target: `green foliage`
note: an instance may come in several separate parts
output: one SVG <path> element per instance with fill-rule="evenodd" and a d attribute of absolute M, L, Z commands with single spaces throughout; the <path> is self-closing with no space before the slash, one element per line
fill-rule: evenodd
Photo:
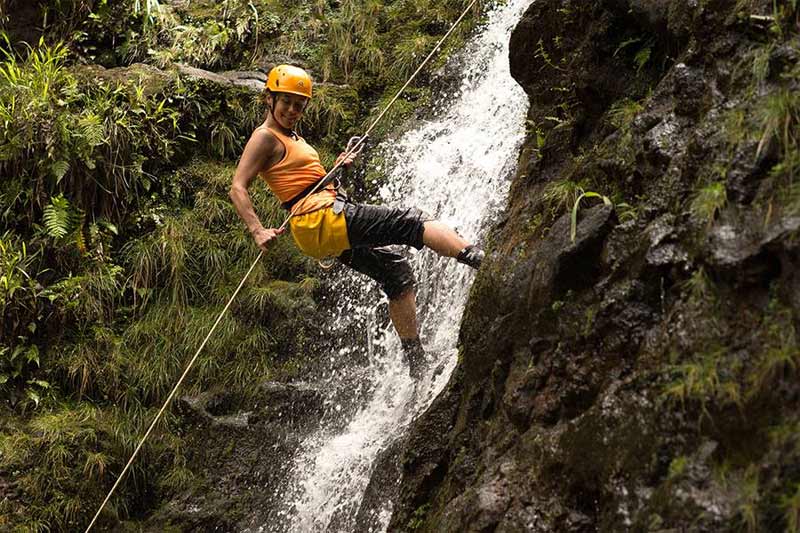
<path fill-rule="evenodd" d="M 762 530 L 759 518 L 759 506 L 762 500 L 760 487 L 759 468 L 756 464 L 750 464 L 745 467 L 724 461 L 713 469 L 716 483 L 730 496 L 735 508 L 741 531 L 745 531 L 749 533 L 755 533 Z"/>
<path fill-rule="evenodd" d="M 779 142 L 781 150 L 784 155 L 790 150 L 796 150 L 800 139 L 800 133 L 797 128 L 800 124 L 800 97 L 795 89 L 783 88 L 767 97 L 763 106 L 760 111 L 763 128 L 763 133 L 760 140 L 757 153 L 761 153 L 768 142 L 774 138 Z"/>
<path fill-rule="evenodd" d="M 51 198 L 51 204 L 44 208 L 43 217 L 43 221 L 45 229 L 48 235 L 56 239 L 64 238 L 68 233 L 74 230 L 79 217 L 63 194 L 60 194 L 56 197 Z"/>
<path fill-rule="evenodd" d="M 571 214 L 571 226 L 570 237 L 572 242 L 575 242 L 577 231 L 577 218 L 581 200 L 585 198 L 600 198 L 606 206 L 612 206 L 613 204 L 609 198 L 599 193 L 588 191 L 590 192 L 582 192 L 575 201 Z"/>
<path fill-rule="evenodd" d="M 798 185 L 797 176 L 800 171 L 800 99 L 791 86 L 779 88 L 767 97 L 760 100 L 756 105 L 755 114 L 759 123 L 757 155 L 766 155 L 777 160 L 769 173 L 769 179 L 759 192 L 762 200 L 766 205 L 765 225 L 770 222 L 774 211 L 780 212 L 784 210 L 791 214 L 800 212 L 800 189 Z M 800 79 L 800 75 L 796 73 L 791 75 L 795 80 Z"/>
<path fill-rule="evenodd" d="M 727 194 L 724 182 L 714 182 L 698 190 L 691 203 L 691 210 L 693 214 L 701 220 L 705 221 L 710 226 L 719 212 L 727 205 Z"/>
<path fill-rule="evenodd" d="M 687 469 L 688 464 L 689 460 L 686 456 L 678 456 L 673 459 L 670 463 L 668 470 L 667 479 L 674 480 L 679 478 L 684 475 Z"/>
<path fill-rule="evenodd" d="M 42 273 L 38 269 L 39 253 L 30 254 L 24 242 L 8 231 L 0 239 L 0 392 L 5 391 L 14 399 L 24 398 L 37 406 L 40 402 L 43 392 L 49 389 L 49 382 L 37 377 L 41 362 L 41 355 L 39 347 L 33 340 L 40 325 L 46 317 L 47 307 L 46 293 L 36 280 L 36 276 Z"/>
<path fill-rule="evenodd" d="M 218 122 L 212 127 L 210 137 L 211 148 L 214 154 L 222 159 L 231 158 L 235 158 L 241 150 L 242 146 L 236 134 L 226 122 Z"/>
<path fill-rule="evenodd" d="M 543 129 L 541 125 L 530 119 L 526 120 L 526 127 L 527 135 L 534 138 L 535 144 L 532 149 L 533 153 L 533 158 L 537 160 L 541 159 L 543 150 L 546 145 L 547 139 L 547 134 Z"/>
<path fill-rule="evenodd" d="M 753 78 L 757 86 L 763 86 L 769 72 L 769 67 L 770 57 L 774 50 L 775 43 L 771 42 L 766 45 L 761 47 L 754 53 L 753 58 L 752 70 Z"/>
<path fill-rule="evenodd" d="M 644 109 L 641 103 L 628 98 L 625 98 L 616 102 L 607 113 L 611 124 L 617 128 L 625 130 L 629 128 L 635 117 Z"/>
<path fill-rule="evenodd" d="M 632 205 L 626 202 L 619 202 L 615 204 L 615 208 L 620 222 L 624 223 L 630 221 L 638 219 L 640 211 L 640 209 L 638 206 Z"/>
<path fill-rule="evenodd" d="M 401 76 L 406 77 L 410 76 L 433 48 L 436 42 L 436 38 L 423 34 L 418 33 L 407 36 L 396 45 L 394 51 L 394 65 L 398 69 Z"/>
<path fill-rule="evenodd" d="M 251 287 L 242 297 L 241 305 L 247 308 L 253 315 L 263 317 L 267 319 L 274 313 L 285 316 L 297 316 L 298 313 L 307 312 L 313 307 L 313 301 L 309 297 L 309 289 L 313 289 L 313 283 L 306 285 L 279 280 L 275 280 L 263 286 Z"/>
<path fill-rule="evenodd" d="M 142 0 L 134 0 L 133 5 L 133 13 L 138 15 L 139 14 L 144 14 L 148 20 L 153 20 L 155 15 L 162 7 L 158 0 L 144 0 L 142 3 Z"/>
<path fill-rule="evenodd" d="M 77 530 L 87 523 L 114 480 L 114 473 L 119 471 L 130 453 L 139 428 L 133 428 L 119 420 L 116 413 L 102 411 L 85 403 L 69 404 L 56 405 L 52 410 L 34 417 L 17 431 L 0 433 L 0 468 L 18 473 L 17 481 L 27 497 L 20 502 L 19 514 L 21 521 L 16 525 L 26 530 Z M 143 453 L 149 463 L 135 464 L 131 475 L 138 483 L 122 488 L 112 500 L 111 515 L 124 512 L 125 500 L 137 492 L 146 490 L 147 480 L 165 461 L 175 456 L 174 444 L 167 440 L 154 439 L 145 445 Z"/>
<path fill-rule="evenodd" d="M 716 301 L 716 293 L 714 285 L 703 266 L 701 266 L 695 270 L 687 281 L 683 283 L 683 289 L 687 292 L 694 303 L 701 304 Z"/>
<path fill-rule="evenodd" d="M 320 137 L 340 138 L 340 145 L 343 141 L 342 131 L 351 129 L 354 124 L 355 114 L 354 108 L 357 104 L 357 97 L 353 91 L 329 86 L 323 85 L 318 87 L 308 107 L 304 121 L 307 125 L 304 129 L 316 134 Z"/>
<path fill-rule="evenodd" d="M 670 367 L 674 380 L 665 387 L 664 394 L 669 400 L 678 401 L 683 407 L 688 402 L 696 402 L 700 407 L 703 414 L 711 418 L 708 408 L 709 401 L 718 406 L 741 405 L 742 397 L 741 388 L 736 378 L 736 373 L 739 369 L 737 361 L 732 362 L 726 349 L 718 347 L 694 356 L 690 361 Z"/>
<path fill-rule="evenodd" d="M 748 315 L 748 330 L 733 333 L 717 323 L 718 318 L 728 312 L 742 314 L 740 309 L 725 309 L 730 302 L 722 297 L 704 269 L 700 268 L 680 287 L 686 293 L 687 310 L 694 321 L 699 321 L 697 333 L 699 337 L 683 360 L 666 368 L 671 381 L 663 388 L 663 396 L 669 401 L 678 403 L 685 408 L 698 408 L 701 415 L 713 424 L 718 420 L 719 413 L 734 405 L 744 420 L 758 415 L 764 403 L 779 398 L 786 385 L 795 381 L 800 360 L 800 349 L 798 345 L 793 312 L 775 295 L 760 315 Z M 746 527 L 753 529 L 758 514 L 744 502 L 741 514 Z M 743 492 L 742 498 L 751 502 L 758 498 L 747 496 Z M 774 433 L 773 440 L 786 438 Z"/>
<path fill-rule="evenodd" d="M 559 180 L 548 185 L 543 194 L 544 201 L 553 212 L 561 212 L 573 208 L 579 197 L 583 194 L 585 184 L 581 182 L 577 182 L 570 180 Z"/>
<path fill-rule="evenodd" d="M 647 64 L 650 61 L 652 53 L 652 45 L 641 48 L 635 55 L 634 58 L 634 62 L 637 68 L 637 72 L 641 71 Z"/>
<path fill-rule="evenodd" d="M 234 33 L 233 29 L 227 25 L 214 20 L 209 20 L 200 25 L 175 24 L 174 26 L 162 28 L 162 32 L 170 32 L 172 37 L 172 46 L 158 53 L 155 63 L 163 68 L 173 62 L 179 62 L 197 65 L 207 68 L 216 68 L 224 61 L 224 53 L 233 37 Z"/>
<path fill-rule="evenodd" d="M 9 82 L 0 86 L 0 118 L 5 124 L 0 141 L 0 171 L 10 178 L 11 183 L 24 179 L 33 184 L 32 189 L 13 185 L 3 190 L 0 199 L 7 208 L 3 215 L 6 221 L 24 205 L 32 206 L 33 212 L 45 208 L 47 200 L 62 193 L 81 211 L 108 216 L 121 211 L 152 185 L 151 177 L 144 168 L 149 157 L 170 158 L 180 138 L 178 111 L 168 106 L 166 98 L 145 95 L 144 89 L 135 83 L 110 85 L 104 83 L 81 86 L 79 81 L 63 68 L 67 51 L 59 44 L 51 48 L 41 44 L 22 64 L 10 53 L 0 68 L 0 74 Z M 66 212 L 55 204 L 53 214 Z"/>
<path fill-rule="evenodd" d="M 800 530 L 800 484 L 798 484 L 792 494 L 784 495 L 781 500 L 781 507 L 783 508 L 785 523 L 786 521 L 786 531 L 790 533 L 798 533 Z"/>
<path fill-rule="evenodd" d="M 760 328 L 761 334 L 759 341 L 761 348 L 759 356 L 756 360 L 755 367 L 748 377 L 748 395 L 755 396 L 767 392 L 780 385 L 781 381 L 793 379 L 800 364 L 800 348 L 797 337 L 792 312 L 788 309 L 784 308 L 774 299 L 764 314 Z"/>
<path fill-rule="evenodd" d="M 632 38 L 622 42 L 617 48 L 612 56 L 616 57 L 620 52 L 633 53 L 631 60 L 633 64 L 636 68 L 638 73 L 649 63 L 652 56 L 653 47 L 655 43 L 652 39 L 645 40 L 642 38 Z"/>
<path fill-rule="evenodd" d="M 790 34 L 797 31 L 797 25 L 800 20 L 800 14 L 798 8 L 798 0 L 787 0 L 783 1 L 773 0 L 773 6 L 771 21 L 769 28 L 774 37 L 781 40 L 784 39 Z"/>
<path fill-rule="evenodd" d="M 563 71 L 565 69 L 560 66 L 554 63 L 554 62 L 546 48 L 543 39 L 539 39 L 536 50 L 534 54 L 534 57 L 543 61 L 544 64 L 555 70 Z"/>
<path fill-rule="evenodd" d="M 424 523 L 425 518 L 431 507 L 430 502 L 421 506 L 415 510 L 407 525 L 407 529 L 413 531 L 419 529 Z"/>
<path fill-rule="evenodd" d="M 740 495 L 740 498 L 737 510 L 741 521 L 748 533 L 753 533 L 760 531 L 758 515 L 758 505 L 760 500 L 758 471 L 755 467 L 751 465 L 742 477 L 736 484 Z"/>

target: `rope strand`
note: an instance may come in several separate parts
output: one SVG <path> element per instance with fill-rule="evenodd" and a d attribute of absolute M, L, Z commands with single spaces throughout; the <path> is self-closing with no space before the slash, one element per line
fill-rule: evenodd
<path fill-rule="evenodd" d="M 349 150 L 345 151 L 344 156 L 340 158 L 340 162 L 336 163 L 331 169 L 307 195 L 314 194 L 324 181 L 333 174 L 336 170 L 342 166 L 342 161 L 346 160 L 348 156 L 358 151 L 374 128 L 380 122 L 391 107 L 439 49 L 444 42 L 453 32 L 467 14 L 477 2 L 479 0 L 473 0 L 461 14 L 448 31 L 438 42 L 432 50 L 415 71 L 385 107 L 360 138 Z M 295 209 L 300 205 L 299 201 L 292 209 L 287 217 L 281 225 L 279 229 L 284 229 L 294 214 Z"/>
<path fill-rule="evenodd" d="M 84 533 L 89 533 L 106 505 L 129 469 L 147 439 L 161 418 L 196 361 L 205 346 L 264 253 L 261 251 L 241 281 L 226 305 L 219 315 L 214 324 L 168 396 L 166 400 L 135 449 L 133 453 L 99 508 Z M 472 0 L 448 31 L 439 41 L 433 49 L 387 105 L 355 144 L 343 156 L 308 195 L 315 193 L 324 180 L 334 173 L 349 156 L 357 151 L 375 127 L 383 118 L 392 106 L 439 49 L 445 40 L 449 37 L 478 0 Z M 285 228 L 300 203 L 298 202 L 281 225 L 280 230 Z"/>

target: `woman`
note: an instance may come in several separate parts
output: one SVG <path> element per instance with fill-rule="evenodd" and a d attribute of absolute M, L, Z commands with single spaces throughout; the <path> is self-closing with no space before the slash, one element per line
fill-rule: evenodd
<path fill-rule="evenodd" d="M 411 267 L 405 258 L 385 247 L 394 244 L 410 245 L 418 249 L 427 246 L 443 256 L 452 257 L 474 268 L 479 268 L 484 254 L 478 247 L 471 245 L 445 224 L 431 219 L 417 208 L 402 209 L 353 203 L 338 197 L 332 184 L 312 194 L 307 194 L 326 173 L 315 150 L 293 131 L 312 96 L 312 80 L 302 68 L 281 64 L 270 71 L 267 82 L 267 104 L 270 111 L 264 123 L 254 131 L 245 148 L 234 176 L 230 196 L 238 213 L 249 229 L 257 246 L 265 251 L 284 230 L 263 227 L 253 208 L 247 189 L 256 176 L 261 176 L 286 209 L 292 209 L 294 214 L 290 221 L 290 228 L 296 244 L 306 254 L 315 258 L 336 257 L 344 264 L 374 279 L 389 298 L 389 312 L 391 320 L 401 340 L 413 379 L 421 377 L 426 360 L 418 335 L 415 298 L 415 280 Z M 351 165 L 354 156 L 345 157 L 343 152 L 336 161 Z"/>

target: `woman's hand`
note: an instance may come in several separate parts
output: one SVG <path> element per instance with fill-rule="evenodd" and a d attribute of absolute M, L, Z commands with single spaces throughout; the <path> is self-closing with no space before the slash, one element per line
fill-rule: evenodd
<path fill-rule="evenodd" d="M 349 167 L 353 162 L 357 154 L 351 154 L 345 158 L 347 152 L 342 152 L 337 158 L 335 162 L 335 166 L 341 164 L 346 167 Z"/>
<path fill-rule="evenodd" d="M 268 228 L 261 228 L 252 233 L 253 237 L 256 244 L 262 251 L 266 252 L 271 245 L 271 244 L 277 237 L 285 232 L 285 229 Z"/>

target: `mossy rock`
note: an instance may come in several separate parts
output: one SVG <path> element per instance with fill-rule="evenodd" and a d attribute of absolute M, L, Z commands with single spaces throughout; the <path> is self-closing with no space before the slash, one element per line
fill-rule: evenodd
<path fill-rule="evenodd" d="M 176 82 L 178 77 L 175 73 L 161 70 L 153 66 L 141 63 L 137 63 L 127 67 L 118 67 L 108 69 L 98 65 L 77 65 L 70 70 L 80 84 L 95 85 L 104 83 L 109 85 L 138 86 L 143 89 L 143 96 L 148 97 L 165 92 L 167 88 Z"/>

